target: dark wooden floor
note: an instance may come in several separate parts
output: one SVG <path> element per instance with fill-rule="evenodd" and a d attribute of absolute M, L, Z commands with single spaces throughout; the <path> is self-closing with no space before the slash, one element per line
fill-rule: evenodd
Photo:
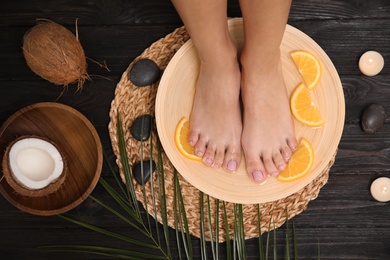
<path fill-rule="evenodd" d="M 315 259 L 318 254 L 318 240 L 321 246 L 321 259 L 390 259 L 390 204 L 376 202 L 370 195 L 369 188 L 372 181 L 379 176 L 390 176 L 390 117 L 377 133 L 370 135 L 364 133 L 360 127 L 360 116 L 364 108 L 371 103 L 377 103 L 385 107 L 387 114 L 390 115 L 390 1 L 368 0 L 338 0 L 334 1 L 314 0 L 294 0 L 288 23 L 307 33 L 323 48 L 333 61 L 340 75 L 345 95 L 346 107 L 345 126 L 335 164 L 331 169 L 329 181 L 321 191 L 319 197 L 310 203 L 308 209 L 294 218 L 296 227 L 300 259 Z M 48 1 L 41 0 L 29 1 L 18 1 L 4 0 L 0 6 L 0 124 L 19 109 L 27 105 L 44 101 L 55 101 L 72 106 L 88 117 L 96 128 L 110 159 L 115 161 L 108 135 L 109 111 L 116 84 L 131 61 L 152 43 L 182 25 L 181 21 L 169 0 L 109 0 L 78 1 L 70 0 Z M 88 57 L 99 62 L 106 62 L 110 72 L 89 61 L 88 71 L 94 81 L 87 82 L 82 92 L 75 93 L 76 86 L 72 85 L 61 97 L 62 87 L 57 87 L 34 74 L 27 66 L 21 50 L 23 34 L 35 24 L 36 17 L 50 19 L 65 26 L 74 32 L 77 17 L 80 40 Z M 41 246 L 61 244 L 94 244 L 124 247 L 128 245 L 81 228 L 57 217 L 40 217 L 21 212 L 0 196 L 0 259 L 78 259 L 95 258 L 89 255 L 64 253 L 49 253 L 42 251 Z M 69 214 L 94 224 L 121 231 L 137 239 L 137 234 L 88 199 Z M 362 53 L 371 49 L 380 52 L 385 58 L 385 67 L 380 75 L 373 77 L 362 76 L 356 64 Z M 247 242 L 249 257 L 254 260 L 258 254 L 256 238 Z M 229 1 L 228 15 L 232 17 L 241 16 L 237 1 Z M 105 200 L 109 199 L 98 185 L 92 194 Z M 109 169 L 105 166 L 101 175 L 110 180 Z M 284 227 L 278 229 L 278 236 L 283 237 Z"/>

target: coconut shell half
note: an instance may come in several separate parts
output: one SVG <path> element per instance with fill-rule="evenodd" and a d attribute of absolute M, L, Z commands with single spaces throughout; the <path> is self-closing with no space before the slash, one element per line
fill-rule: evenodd
<path fill-rule="evenodd" d="M 63 184 L 66 177 L 64 173 L 67 166 L 66 158 L 64 157 L 63 153 L 59 150 L 58 146 L 49 140 L 45 138 L 34 136 L 21 136 L 15 140 L 6 148 L 5 152 L 5 156 L 3 157 L 2 164 L 3 173 L 6 181 L 12 187 L 15 192 L 28 197 L 41 197 L 46 196 L 57 191 Z M 48 142 L 54 145 L 58 150 L 62 156 L 64 165 L 64 169 L 62 174 L 55 180 L 45 187 L 40 189 L 31 189 L 20 182 L 17 179 L 14 175 L 10 166 L 10 160 L 9 153 L 12 145 L 21 140 L 25 138 L 31 138 L 31 137 L 35 138 L 39 138 Z"/>
<path fill-rule="evenodd" d="M 84 51 L 80 43 L 73 33 L 63 26 L 51 21 L 45 20 L 40 22 L 25 33 L 23 41 L 23 53 L 27 63 L 33 72 L 52 83 L 66 86 L 77 81 L 80 89 L 84 82 L 88 77 L 86 69 L 87 65 Z"/>

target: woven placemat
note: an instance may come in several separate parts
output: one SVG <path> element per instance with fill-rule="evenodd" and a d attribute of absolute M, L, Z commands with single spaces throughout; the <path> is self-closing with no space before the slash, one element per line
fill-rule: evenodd
<path fill-rule="evenodd" d="M 152 144 L 148 141 L 140 142 L 133 138 L 129 129 L 136 118 L 145 114 L 154 115 L 155 100 L 159 82 L 146 87 L 137 87 L 129 81 L 129 71 L 136 62 L 145 58 L 153 60 L 163 72 L 173 56 L 189 38 L 185 28 L 181 26 L 165 37 L 155 42 L 131 63 L 123 74 L 120 81 L 117 85 L 114 99 L 111 104 L 110 115 L 109 132 L 114 153 L 117 157 L 117 162 L 122 180 L 125 182 L 120 156 L 117 134 L 117 119 L 119 113 L 125 135 L 126 148 L 130 166 L 140 161 L 140 153 L 142 145 L 143 160 L 149 160 L 151 153 L 154 161 L 158 162 L 158 151 L 157 146 L 158 138 L 155 124 L 152 133 Z M 243 219 L 246 239 L 258 237 L 258 206 L 261 212 L 261 233 L 280 227 L 289 219 L 306 210 L 308 203 L 317 198 L 320 190 L 327 182 L 329 171 L 334 162 L 336 151 L 326 169 L 313 181 L 297 192 L 285 198 L 259 205 L 255 204 L 243 204 Z M 179 175 L 179 181 L 181 186 L 189 227 L 189 232 L 196 237 L 200 237 L 201 224 L 200 217 L 200 192 Z M 162 159 L 165 176 L 165 188 L 168 211 L 168 225 L 175 229 L 174 210 L 174 167 L 163 152 Z M 155 217 L 151 193 L 151 189 L 156 193 L 154 197 L 159 205 L 158 197 L 157 177 L 155 172 L 153 178 L 154 188 L 149 182 L 143 187 L 134 182 L 137 198 L 141 202 L 151 215 Z M 225 202 L 228 217 L 229 234 L 233 236 L 234 217 L 234 203 Z M 220 208 L 219 227 L 225 227 L 222 203 L 218 203 Z M 215 216 L 217 199 L 210 197 L 211 205 L 211 216 Z M 226 233 L 225 228 L 220 228 L 219 240 L 224 242 Z M 210 240 L 208 224 L 205 224 L 206 234 L 206 239 Z M 147 195 L 148 201 L 146 206 L 143 198 L 143 188 Z M 157 220 L 161 223 L 161 214 L 157 208 Z M 215 218 L 210 221 L 215 225 Z M 272 221 L 272 225 L 268 224 Z"/>

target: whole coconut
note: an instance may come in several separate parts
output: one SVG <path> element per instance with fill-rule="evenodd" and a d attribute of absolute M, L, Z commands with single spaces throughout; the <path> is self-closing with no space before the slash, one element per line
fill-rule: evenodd
<path fill-rule="evenodd" d="M 81 88 L 84 82 L 88 77 L 86 70 L 87 66 L 86 59 L 83 48 L 75 35 L 63 26 L 48 20 L 41 21 L 25 33 L 23 41 L 23 53 L 28 65 L 34 73 L 51 82 L 57 85 L 62 85 L 67 86 L 68 84 L 78 82 L 78 87 Z"/>

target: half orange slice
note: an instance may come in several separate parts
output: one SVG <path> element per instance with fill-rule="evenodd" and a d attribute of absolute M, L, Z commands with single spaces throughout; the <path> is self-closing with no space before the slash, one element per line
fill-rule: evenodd
<path fill-rule="evenodd" d="M 302 83 L 297 86 L 292 94 L 290 101 L 290 105 L 291 111 L 294 117 L 300 122 L 308 126 L 317 127 L 323 125 L 324 121 L 319 110 L 311 96 L 309 89 Z"/>
<path fill-rule="evenodd" d="M 182 155 L 187 158 L 196 161 L 201 161 L 201 157 L 199 157 L 195 154 L 195 150 L 193 146 L 192 146 L 188 143 L 188 139 L 190 132 L 190 127 L 189 122 L 184 116 L 179 122 L 176 127 L 175 134 L 174 139 L 175 137 L 175 143 L 177 148 Z"/>
<path fill-rule="evenodd" d="M 308 140 L 304 138 L 302 138 L 297 148 L 293 154 L 285 169 L 278 175 L 277 180 L 284 182 L 288 182 L 296 180 L 301 178 L 311 171 L 314 161 L 314 150 L 312 146 Z"/>
<path fill-rule="evenodd" d="M 313 89 L 318 83 L 321 77 L 322 69 L 320 61 L 311 53 L 307 51 L 302 50 L 298 50 L 290 53 L 291 56 L 297 68 L 298 69 L 305 84 L 309 89 Z"/>

